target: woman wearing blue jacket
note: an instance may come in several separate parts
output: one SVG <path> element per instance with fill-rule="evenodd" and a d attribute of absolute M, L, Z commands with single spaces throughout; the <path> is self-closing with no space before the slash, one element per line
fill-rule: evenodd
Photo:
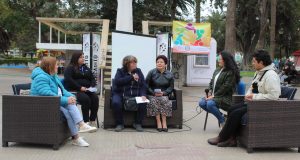
<path fill-rule="evenodd" d="M 56 58 L 50 57 L 44 57 L 41 62 L 40 67 L 35 68 L 32 73 L 31 95 L 42 96 L 60 96 L 61 98 L 60 102 L 61 106 L 60 109 L 63 113 L 67 121 L 73 140 L 72 144 L 75 145 L 85 147 L 90 146 L 83 138 L 79 137 L 78 132 L 92 132 L 98 130 L 94 127 L 92 127 L 84 123 L 81 115 L 76 105 L 76 100 L 75 96 L 66 90 L 65 89 L 57 75 L 57 67 L 58 69 Z"/>
<path fill-rule="evenodd" d="M 138 67 L 137 69 L 137 61 L 136 57 L 132 56 L 126 56 L 123 60 L 123 67 L 117 70 L 114 80 L 113 84 L 112 95 L 112 106 L 114 110 L 115 113 L 116 125 L 115 131 L 118 132 L 122 131 L 124 129 L 123 114 L 123 98 L 124 96 L 129 97 L 134 97 L 141 96 L 143 100 L 146 100 L 146 85 L 143 73 L 142 72 Z M 146 113 L 146 103 L 140 103 L 142 104 L 138 104 L 138 109 L 135 121 L 133 125 L 133 126 L 138 132 L 142 132 L 143 130 L 142 125 L 142 121 Z"/>

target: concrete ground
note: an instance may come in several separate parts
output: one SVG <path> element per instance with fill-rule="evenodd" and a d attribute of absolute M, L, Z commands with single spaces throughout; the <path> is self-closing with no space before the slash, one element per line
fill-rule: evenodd
<path fill-rule="evenodd" d="M 214 137 L 221 131 L 218 127 L 217 120 L 211 115 L 209 115 L 207 130 L 203 131 L 205 112 L 185 123 L 186 126 L 181 130 L 171 128 L 169 133 L 159 133 L 154 129 L 148 129 L 143 133 L 137 133 L 130 129 L 126 129 L 124 132 L 118 133 L 111 131 L 100 129 L 95 133 L 90 133 L 80 134 L 90 143 L 90 147 L 84 148 L 73 146 L 69 140 L 57 151 L 53 151 L 51 147 L 47 146 L 23 144 L 18 144 L 10 143 L 9 148 L 4 148 L 0 147 L 0 160 L 10 159 L 11 160 L 19 159 L 26 160 L 59 160 L 63 159 L 78 160 L 121 160 L 126 159 L 130 160 L 141 159 L 146 160 L 159 159 L 166 160 L 170 159 L 175 160 L 221 160 L 269 160 L 280 160 L 285 159 L 289 160 L 300 159 L 296 149 L 260 149 L 249 155 L 245 149 L 240 147 L 230 148 L 219 148 L 208 144 L 206 139 Z M 30 71 L 22 69 L 18 70 L 12 69 L 0 69 L 0 95 L 8 94 L 12 94 L 11 84 L 30 82 Z M 197 114 L 196 109 L 198 99 L 204 95 L 204 87 L 189 87 L 183 89 L 184 111 L 183 116 L 186 121 Z M 103 117 L 103 105 L 101 105 L 99 112 L 100 122 Z M 2 117 L 2 97 L 0 100 L 0 117 Z M 244 80 L 248 83 L 251 80 L 248 78 Z M 299 91 L 295 98 L 300 98 Z M 2 131 L 2 122 L 0 127 Z M 100 104 L 104 104 L 101 100 Z M 2 133 L 0 133 L 1 138 Z"/>

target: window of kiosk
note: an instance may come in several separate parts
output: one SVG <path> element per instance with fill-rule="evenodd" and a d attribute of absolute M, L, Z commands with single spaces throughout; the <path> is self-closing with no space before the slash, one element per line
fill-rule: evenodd
<path fill-rule="evenodd" d="M 209 55 L 207 54 L 202 54 L 200 55 L 195 55 L 194 58 L 194 67 L 209 67 Z"/>

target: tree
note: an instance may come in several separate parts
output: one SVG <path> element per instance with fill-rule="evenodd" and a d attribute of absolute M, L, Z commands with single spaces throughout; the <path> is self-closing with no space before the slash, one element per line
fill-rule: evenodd
<path fill-rule="evenodd" d="M 259 17 L 256 18 L 260 21 L 260 27 L 259 38 L 256 49 L 264 49 L 265 47 L 266 31 L 266 30 L 268 26 L 268 14 L 269 16 L 268 12 L 269 14 L 268 0 L 259 0 L 259 13 L 260 13 Z M 270 0 L 272 1 L 274 0 Z"/>
<path fill-rule="evenodd" d="M 203 0 L 195 0 L 195 18 L 197 23 L 201 22 L 200 21 L 201 13 L 201 1 Z"/>
<path fill-rule="evenodd" d="M 0 26 L 0 53 L 9 49 L 10 43 L 9 37 L 7 32 Z"/>
<path fill-rule="evenodd" d="M 283 33 L 281 34 L 277 34 L 276 37 L 276 41 L 278 45 L 281 48 L 285 51 L 285 56 L 288 57 L 293 50 L 298 50 L 300 39 L 300 34 L 299 29 L 300 23 L 299 19 L 300 15 L 299 7 L 300 9 L 300 1 L 298 0 L 289 0 L 291 1 L 278 0 L 277 2 L 276 15 L 276 23 L 275 32 L 278 33 L 279 31 Z"/>
<path fill-rule="evenodd" d="M 236 25 L 235 21 L 236 9 L 236 0 L 228 0 L 228 3 L 226 15 L 226 23 L 225 40 L 225 50 L 233 54 L 236 50 Z"/>
<path fill-rule="evenodd" d="M 275 41 L 276 33 L 276 14 L 277 0 L 272 0 L 271 3 L 271 19 L 270 34 L 270 54 L 273 60 L 275 54 L 276 40 Z"/>
<path fill-rule="evenodd" d="M 36 19 L 37 16 L 53 17 L 57 15 L 58 8 L 57 3 L 59 3 L 59 0 L 38 0 L 40 1 L 34 0 L 5 0 L 1 2 L 6 4 L 10 11 L 6 16 L 0 16 L 0 25 L 7 29 L 8 34 L 12 43 L 12 47 L 16 47 L 25 52 L 31 51 L 35 50 L 35 44 L 37 40 L 38 26 Z"/>
<path fill-rule="evenodd" d="M 215 12 L 211 12 L 213 13 L 209 16 L 208 17 L 207 22 L 211 23 L 212 34 L 212 38 L 213 36 L 217 42 L 217 52 L 224 50 L 225 38 L 225 16 L 223 12 L 219 12 L 217 11 Z"/>
<path fill-rule="evenodd" d="M 3 25 L 1 22 L 8 17 L 11 13 L 11 11 L 7 5 L 4 1 L 1 1 L 0 4 L 0 11 L 1 9 L 0 16 L 0 53 L 4 51 L 9 49 L 10 43 L 9 34 L 8 36 L 7 30 L 6 30 L 2 27 Z"/>
<path fill-rule="evenodd" d="M 188 13 L 188 6 L 194 6 L 194 0 L 166 0 L 168 1 L 168 5 L 172 6 L 171 7 L 170 9 L 171 13 L 171 20 L 173 20 L 177 19 L 176 16 L 177 15 L 181 15 L 187 13 Z M 181 10 L 181 14 L 180 12 Z"/>
<path fill-rule="evenodd" d="M 238 50 L 242 52 L 243 54 L 243 65 L 244 69 L 248 69 L 250 66 L 248 65 L 250 61 L 250 56 L 254 51 L 258 41 L 259 33 L 259 29 L 260 27 L 258 19 L 255 17 L 259 17 L 259 11 L 258 13 L 259 4 L 254 0 L 239 0 L 237 4 L 237 15 L 236 19 L 238 23 L 236 25 L 237 44 Z"/>

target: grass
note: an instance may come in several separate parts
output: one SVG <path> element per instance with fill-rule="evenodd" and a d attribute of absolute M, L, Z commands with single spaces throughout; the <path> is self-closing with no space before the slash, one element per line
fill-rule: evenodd
<path fill-rule="evenodd" d="M 242 77 L 253 77 L 255 72 L 253 71 L 241 71 L 240 74 Z"/>

